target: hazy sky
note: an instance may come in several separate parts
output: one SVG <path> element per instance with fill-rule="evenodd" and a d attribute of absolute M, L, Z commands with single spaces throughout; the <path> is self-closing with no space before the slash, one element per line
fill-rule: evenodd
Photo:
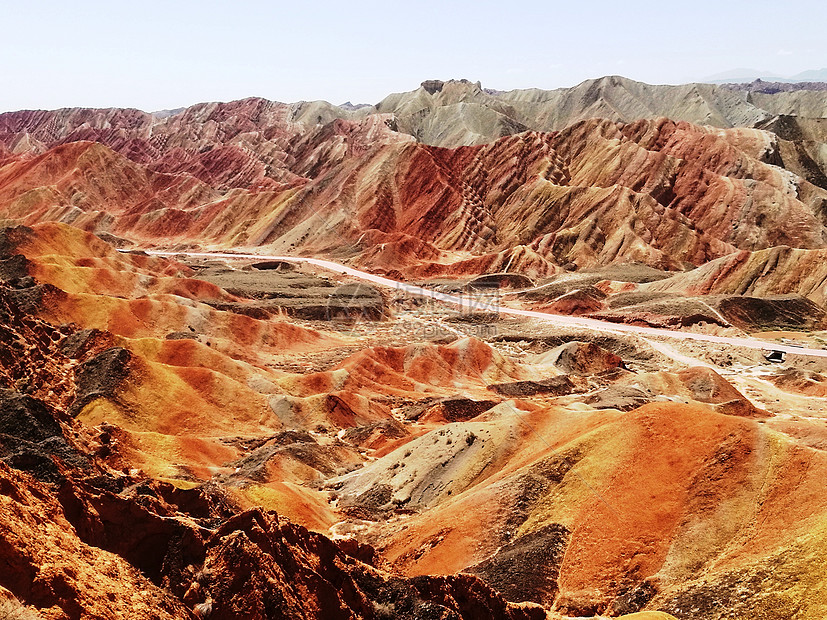
<path fill-rule="evenodd" d="M 0 45 L 0 110 L 81 106 L 126 106 L 150 110 L 179 107 L 201 101 L 230 100 L 254 95 L 287 102 L 318 99 L 374 103 L 389 93 L 415 89 L 423 79 L 466 78 L 496 89 L 568 87 L 589 78 L 615 73 L 650 83 L 681 83 L 743 66 L 785 75 L 827 67 L 827 4 L 824 0 L 655 2 L 631 0 L 609 2 L 540 0 L 462 1 L 445 0 L 302 2 L 171 0 L 166 2 L 0 1 L 4 24 Z"/>

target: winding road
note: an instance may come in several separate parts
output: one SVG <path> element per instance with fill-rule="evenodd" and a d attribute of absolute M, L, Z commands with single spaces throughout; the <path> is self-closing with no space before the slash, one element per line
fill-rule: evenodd
<path fill-rule="evenodd" d="M 427 297 L 463 308 L 498 312 L 503 315 L 527 317 L 560 325 L 611 333 L 624 333 L 721 344 L 758 350 L 783 352 L 788 354 L 821 357 L 827 357 L 827 350 L 801 347 L 767 342 L 748 337 L 728 337 L 614 323 L 589 318 L 560 315 L 536 311 L 518 309 L 500 305 L 494 306 L 478 299 L 445 293 L 398 281 L 359 270 L 328 260 L 305 257 L 209 252 L 177 252 L 154 250 L 145 250 L 147 254 L 161 256 L 184 256 L 196 258 L 252 259 L 259 261 L 279 261 L 310 264 L 337 273 L 347 275 L 382 286 L 396 289 L 413 295 Z"/>

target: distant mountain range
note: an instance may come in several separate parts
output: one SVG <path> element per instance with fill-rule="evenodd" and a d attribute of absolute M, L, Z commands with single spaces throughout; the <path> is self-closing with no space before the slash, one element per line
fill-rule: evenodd
<path fill-rule="evenodd" d="M 741 82 L 731 77 L 723 80 L 725 84 L 650 85 L 620 76 L 607 76 L 585 81 L 573 87 L 552 90 L 530 89 L 503 91 L 484 88 L 480 83 L 467 80 L 427 80 L 412 91 L 390 94 L 375 105 L 345 103 L 337 106 L 325 101 L 305 101 L 288 104 L 273 102 L 284 122 L 309 127 L 325 125 L 336 119 L 359 121 L 376 114 L 387 115 L 388 126 L 425 144 L 451 148 L 489 143 L 502 137 L 530 130 L 543 132 L 558 131 L 578 121 L 594 118 L 603 118 L 624 122 L 662 117 L 723 128 L 756 126 L 780 115 L 814 118 L 827 118 L 827 82 L 784 82 L 757 80 Z M 15 150 L 17 140 L 34 140 L 33 148 L 42 150 L 57 140 L 98 139 L 89 135 L 102 131 L 107 134 L 132 133 L 137 129 L 142 140 L 152 135 L 155 140 L 171 126 L 196 122 L 195 111 L 214 104 L 197 104 L 189 107 L 145 113 L 137 110 L 64 109 L 51 112 L 13 112 L 0 114 L 0 140 Z M 798 75 L 807 77 L 817 72 L 806 72 Z"/>
<path fill-rule="evenodd" d="M 764 71 L 745 68 L 739 68 L 701 78 L 700 82 L 717 84 L 730 83 L 745 83 L 754 81 L 758 79 L 768 81 L 793 83 L 800 82 L 814 82 L 827 81 L 827 68 L 815 70 L 807 70 L 791 76 L 782 76 L 769 71 Z"/>

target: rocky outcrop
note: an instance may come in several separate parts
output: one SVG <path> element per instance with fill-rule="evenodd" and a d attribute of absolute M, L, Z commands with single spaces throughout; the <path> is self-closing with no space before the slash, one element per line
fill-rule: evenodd
<path fill-rule="evenodd" d="M 593 343 L 573 341 L 556 347 L 541 357 L 541 364 L 552 364 L 562 372 L 577 375 L 589 375 L 624 367 L 622 359 L 617 355 Z"/>
<path fill-rule="evenodd" d="M 63 508 L 49 488 L 26 475 L 0 464 L 0 505 L 3 517 L 0 521 L 0 562 L 5 568 L 0 573 L 0 586 L 11 592 L 19 601 L 40 611 L 43 617 L 56 620 L 93 616 L 103 618 L 196 618 L 183 603 L 153 583 L 137 569 L 119 556 L 83 542 L 64 515 Z"/>
<path fill-rule="evenodd" d="M 136 494 L 116 494 L 70 483 L 56 495 L 48 488 L 0 463 L 0 504 L 4 510 L 0 525 L 0 561 L 10 569 L 0 573 L 0 585 L 20 601 L 40 611 L 45 618 L 63 619 L 92 615 L 103 618 L 198 618 L 206 616 L 218 618 L 445 618 L 500 618 L 527 620 L 547 617 L 542 607 L 511 605 L 478 579 L 471 576 L 399 578 L 356 559 L 371 559 L 371 549 L 352 543 L 339 545 L 320 535 L 258 510 L 224 518 L 214 533 L 197 527 L 183 510 L 198 511 L 196 506 L 178 491 L 180 506 L 172 503 L 177 493 L 166 490 L 166 502 L 155 484 Z M 207 514 L 219 512 L 213 506 Z"/>
<path fill-rule="evenodd" d="M 50 482 L 57 482 L 65 478 L 63 473 L 67 468 L 88 469 L 89 463 L 85 456 L 69 443 L 64 436 L 62 426 L 55 420 L 55 414 L 41 401 L 9 389 L 0 389 L 0 459 L 16 469 L 28 472 L 37 479 Z"/>
<path fill-rule="evenodd" d="M 565 526 L 558 524 L 551 524 L 505 545 L 492 556 L 484 561 L 465 570 L 483 578 L 511 601 L 541 601 L 548 606 L 552 606 L 559 592 L 558 581 L 560 567 L 570 534 Z M 537 566 L 542 566 L 544 570 L 537 570 Z"/>

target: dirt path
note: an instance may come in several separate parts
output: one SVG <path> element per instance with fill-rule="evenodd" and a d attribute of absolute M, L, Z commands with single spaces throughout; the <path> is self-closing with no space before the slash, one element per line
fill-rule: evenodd
<path fill-rule="evenodd" d="M 551 322 L 559 325 L 588 329 L 600 332 L 619 332 L 664 337 L 680 340 L 691 340 L 717 343 L 758 350 L 772 350 L 803 356 L 827 357 L 827 350 L 806 348 L 766 342 L 754 338 L 740 337 L 727 337 L 613 323 L 589 318 L 568 316 L 499 306 L 498 310 L 500 314 L 533 318 Z M 416 296 L 429 297 L 435 300 L 472 310 L 483 302 L 473 297 L 449 294 L 394 280 L 345 266 L 329 260 L 303 257 L 256 254 L 244 254 L 213 252 L 176 252 L 153 250 L 147 250 L 147 254 L 163 256 L 186 256 L 196 258 L 209 258 L 271 260 L 310 264 L 327 270 L 361 279 L 378 285 L 396 289 Z M 491 311 L 491 307 L 487 304 L 477 309 L 484 311 Z"/>

